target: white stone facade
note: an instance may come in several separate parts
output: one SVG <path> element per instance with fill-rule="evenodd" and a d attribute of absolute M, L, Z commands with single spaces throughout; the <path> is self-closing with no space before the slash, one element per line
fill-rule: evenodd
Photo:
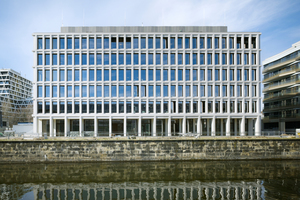
<path fill-rule="evenodd" d="M 34 33 L 34 51 L 34 132 L 41 134 L 46 132 L 50 136 L 108 136 L 117 135 L 126 136 L 130 135 L 147 136 L 168 136 L 189 133 L 211 136 L 250 135 L 260 135 L 261 118 L 260 75 L 260 32 L 227 32 L 227 27 L 62 27 L 62 31 L 58 33 Z"/>

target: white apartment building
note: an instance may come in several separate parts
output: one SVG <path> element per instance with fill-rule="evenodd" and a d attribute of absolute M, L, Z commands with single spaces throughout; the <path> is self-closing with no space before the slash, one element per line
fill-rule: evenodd
<path fill-rule="evenodd" d="M 3 109 L 4 109 L 9 112 L 14 112 L 19 108 L 26 106 L 32 103 L 32 82 L 24 77 L 19 73 L 11 69 L 0 69 L 0 99 L 1 117 L 0 124 L 1 122 L 3 126 L 12 126 L 12 124 L 10 124 L 9 125 L 7 117 L 5 112 L 3 115 Z M 8 108 L 3 108 L 3 105 L 8 106 L 10 107 Z"/>
<path fill-rule="evenodd" d="M 144 136 L 169 136 L 181 133 L 195 133 L 208 136 L 260 135 L 261 124 L 260 101 L 260 32 L 227 32 L 227 27 L 223 26 L 214 27 L 206 26 L 142 27 L 62 27 L 60 33 L 34 33 L 34 99 L 34 132 L 46 133 L 50 136 L 111 136 L 116 135 L 127 136 L 131 135 Z"/>

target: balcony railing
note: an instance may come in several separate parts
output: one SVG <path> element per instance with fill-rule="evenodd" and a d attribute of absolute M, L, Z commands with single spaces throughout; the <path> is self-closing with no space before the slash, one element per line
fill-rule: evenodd
<path fill-rule="evenodd" d="M 266 75 L 264 78 L 263 83 L 273 80 L 280 77 L 292 74 L 296 72 L 299 72 L 300 70 L 300 63 L 296 63 L 298 64 L 294 65 L 290 68 L 283 70 L 270 74 Z"/>
<path fill-rule="evenodd" d="M 278 104 L 276 105 L 264 106 L 264 111 L 266 111 L 278 109 L 282 110 L 290 107 L 294 107 L 295 106 L 300 107 L 300 101 L 299 103 L 289 104 L 284 105 Z"/>
<path fill-rule="evenodd" d="M 287 81 L 273 83 L 268 85 L 268 86 L 264 88 L 263 93 L 271 90 L 279 89 L 283 87 L 287 87 L 294 84 L 300 83 L 300 77 L 296 77 L 298 78 L 291 79 Z"/>
<path fill-rule="evenodd" d="M 300 93 L 300 88 L 294 88 L 296 89 L 292 88 L 294 89 L 282 90 L 281 92 L 275 93 L 269 93 L 264 96 L 264 100 L 263 100 L 264 102 L 273 98 L 279 97 L 283 97 L 289 95 L 297 95 L 295 94 Z"/>

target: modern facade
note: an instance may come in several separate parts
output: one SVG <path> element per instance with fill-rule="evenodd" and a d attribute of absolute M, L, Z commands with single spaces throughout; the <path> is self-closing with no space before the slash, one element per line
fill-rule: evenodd
<path fill-rule="evenodd" d="M 8 121 L 7 117 L 7 113 L 12 113 L 23 107 L 25 107 L 31 104 L 32 104 L 32 82 L 24 77 L 19 73 L 11 69 L 0 69 L 0 103 L 2 121 L 0 123 L 2 122 L 1 126 L 12 126 L 12 124 L 9 124 Z M 8 106 L 10 106 L 8 108 L 4 108 L 3 105 Z M 2 114 L 4 110 L 6 110 L 6 114 Z M 20 118 L 23 116 L 16 116 Z"/>
<path fill-rule="evenodd" d="M 60 33 L 34 33 L 34 115 L 34 131 L 40 134 L 46 133 L 50 136 L 106 136 L 119 135 L 126 136 L 130 135 L 147 136 L 169 136 L 181 133 L 193 133 L 210 136 L 253 135 L 260 135 L 261 118 L 260 107 L 260 32 L 227 32 L 227 27 L 222 26 L 214 27 L 199 26 L 195 27 L 141 27 L 62 27 Z"/>
<path fill-rule="evenodd" d="M 292 47 L 278 54 L 267 59 L 263 63 L 264 69 L 263 71 L 264 79 L 263 81 L 264 87 L 263 91 L 264 95 L 264 116 L 263 120 L 264 126 L 264 130 L 271 130 L 289 133 L 287 132 L 295 133 L 295 129 L 300 127 L 300 73 L 300 42 L 298 42 L 294 44 L 293 43 Z"/>

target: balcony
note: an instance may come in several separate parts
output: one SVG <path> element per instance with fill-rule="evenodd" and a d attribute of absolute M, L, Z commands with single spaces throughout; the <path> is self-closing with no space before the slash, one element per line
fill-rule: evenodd
<path fill-rule="evenodd" d="M 294 107 L 298 108 L 300 107 L 300 103 L 296 103 L 294 104 L 290 104 L 284 105 L 278 104 L 276 105 L 264 106 L 264 110 L 263 111 L 265 112 L 277 110 L 281 110 L 290 109 Z"/>
<path fill-rule="evenodd" d="M 276 93 L 269 93 L 264 96 L 264 98 L 263 102 L 266 102 L 272 100 L 277 100 L 282 99 L 300 94 L 300 90 L 299 88 L 297 89 L 292 89 L 284 90 L 280 92 Z"/>
<path fill-rule="evenodd" d="M 288 69 L 282 70 L 272 74 L 272 76 L 268 77 L 263 80 L 263 83 L 270 82 L 270 81 L 274 81 L 281 78 L 285 76 L 289 76 L 297 72 L 300 72 L 300 63 L 299 63 L 295 65 L 292 65 L 294 66 Z"/>
<path fill-rule="evenodd" d="M 277 90 L 282 88 L 291 86 L 295 84 L 300 83 L 300 79 L 298 76 L 297 78 L 282 82 L 273 83 L 268 85 L 268 86 L 264 88 L 263 93 L 265 93 L 273 90 Z"/>

